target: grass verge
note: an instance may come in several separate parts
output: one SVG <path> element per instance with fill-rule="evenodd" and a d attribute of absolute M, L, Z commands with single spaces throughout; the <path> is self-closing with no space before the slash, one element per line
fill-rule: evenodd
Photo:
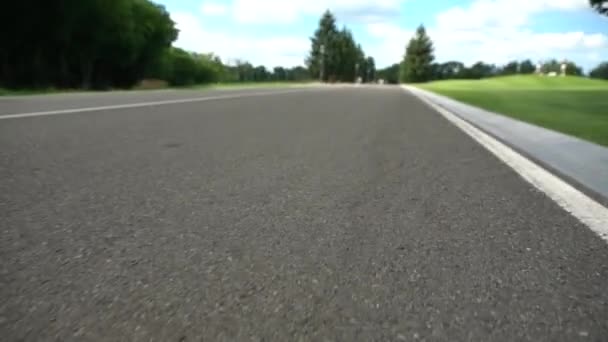
<path fill-rule="evenodd" d="M 0 96 L 15 96 L 38 95 L 65 93 L 90 92 L 107 92 L 112 91 L 116 92 L 135 91 L 144 91 L 170 89 L 201 89 L 199 90 L 213 89 L 268 88 L 283 88 L 303 86 L 314 84 L 314 82 L 245 82 L 241 83 L 227 83 L 205 84 L 177 87 L 173 87 L 161 84 L 155 85 L 138 85 L 131 89 L 112 89 L 104 91 L 96 90 L 68 89 L 57 89 L 53 88 L 45 89 L 22 89 L 16 90 L 0 88 Z"/>
<path fill-rule="evenodd" d="M 510 76 L 479 80 L 459 80 L 439 81 L 421 85 L 419 87 L 495 112 L 594 142 L 608 147 L 608 81 L 596 80 L 574 77 Z"/>

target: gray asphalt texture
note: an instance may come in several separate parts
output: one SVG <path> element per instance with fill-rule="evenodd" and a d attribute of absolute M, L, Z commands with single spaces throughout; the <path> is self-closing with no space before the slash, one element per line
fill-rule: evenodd
<path fill-rule="evenodd" d="M 608 147 L 603 146 L 545 128 L 472 106 L 447 97 L 417 88 L 409 89 L 413 91 L 456 114 L 462 118 L 478 127 L 541 164 L 543 167 L 551 169 L 562 177 L 576 185 L 608 207 Z"/>
<path fill-rule="evenodd" d="M 418 99 L 398 88 L 387 87 L 317 88 L 279 95 L 17 119 L 0 120 L 0 340 L 11 341 L 608 341 L 608 244 Z M 0 113 L 14 113 L 19 103 L 38 100 L 0 100 Z M 161 96 L 169 100 L 178 95 L 168 92 Z"/>

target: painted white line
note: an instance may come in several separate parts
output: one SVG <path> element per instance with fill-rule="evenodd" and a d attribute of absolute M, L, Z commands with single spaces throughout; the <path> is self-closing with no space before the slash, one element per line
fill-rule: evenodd
<path fill-rule="evenodd" d="M 86 112 L 135 108 L 143 107 L 187 103 L 200 102 L 216 100 L 242 98 L 293 93 L 303 91 L 301 90 L 284 90 L 282 91 L 262 92 L 239 94 L 231 94 L 205 97 L 201 97 L 180 99 L 159 101 L 145 102 L 113 105 L 77 108 L 35 112 L 0 115 L 0 120 L 13 119 L 32 117 L 57 115 Z"/>
<path fill-rule="evenodd" d="M 608 209 L 561 179 L 492 137 L 454 114 L 430 101 L 413 89 L 403 86 L 404 89 L 408 90 L 470 136 L 488 150 L 513 169 L 528 182 L 547 195 L 565 210 L 571 214 L 608 242 Z"/>

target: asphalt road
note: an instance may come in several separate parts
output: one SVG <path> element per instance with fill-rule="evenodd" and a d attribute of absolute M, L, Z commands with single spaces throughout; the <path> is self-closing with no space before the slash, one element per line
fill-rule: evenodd
<path fill-rule="evenodd" d="M 450 123 L 414 97 L 397 88 L 385 87 L 307 89 L 290 93 L 179 104 L 0 120 L 0 334 L 2 341 L 542 341 L 608 341 L 608 245 L 596 235 Z M 146 102 L 151 93 L 124 95 L 72 95 L 0 100 L 0 115 L 37 110 L 68 108 L 120 103 L 115 96 L 124 96 L 124 103 Z M 192 96 L 178 92 L 158 92 L 154 100 Z"/>

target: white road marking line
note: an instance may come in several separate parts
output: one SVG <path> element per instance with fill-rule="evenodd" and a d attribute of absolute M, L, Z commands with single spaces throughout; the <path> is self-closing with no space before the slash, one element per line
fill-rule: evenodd
<path fill-rule="evenodd" d="M 282 90 L 284 91 L 262 92 L 239 94 L 232 94 L 204 97 L 190 98 L 170 100 L 146 102 L 135 103 L 114 105 L 66 109 L 35 112 L 10 114 L 4 115 L 0 114 L 0 120 L 24 118 L 31 117 L 57 115 L 86 112 L 109 110 L 124 109 L 144 107 L 163 105 L 187 103 L 226 99 L 231 99 L 271 95 L 275 95 L 293 93 L 303 91 L 301 90 Z"/>
<path fill-rule="evenodd" d="M 608 209 L 561 179 L 492 137 L 449 111 L 433 103 L 413 90 L 403 85 L 404 89 L 408 90 L 470 136 L 488 150 L 513 169 L 528 182 L 547 195 L 561 207 L 586 225 L 608 243 Z"/>

